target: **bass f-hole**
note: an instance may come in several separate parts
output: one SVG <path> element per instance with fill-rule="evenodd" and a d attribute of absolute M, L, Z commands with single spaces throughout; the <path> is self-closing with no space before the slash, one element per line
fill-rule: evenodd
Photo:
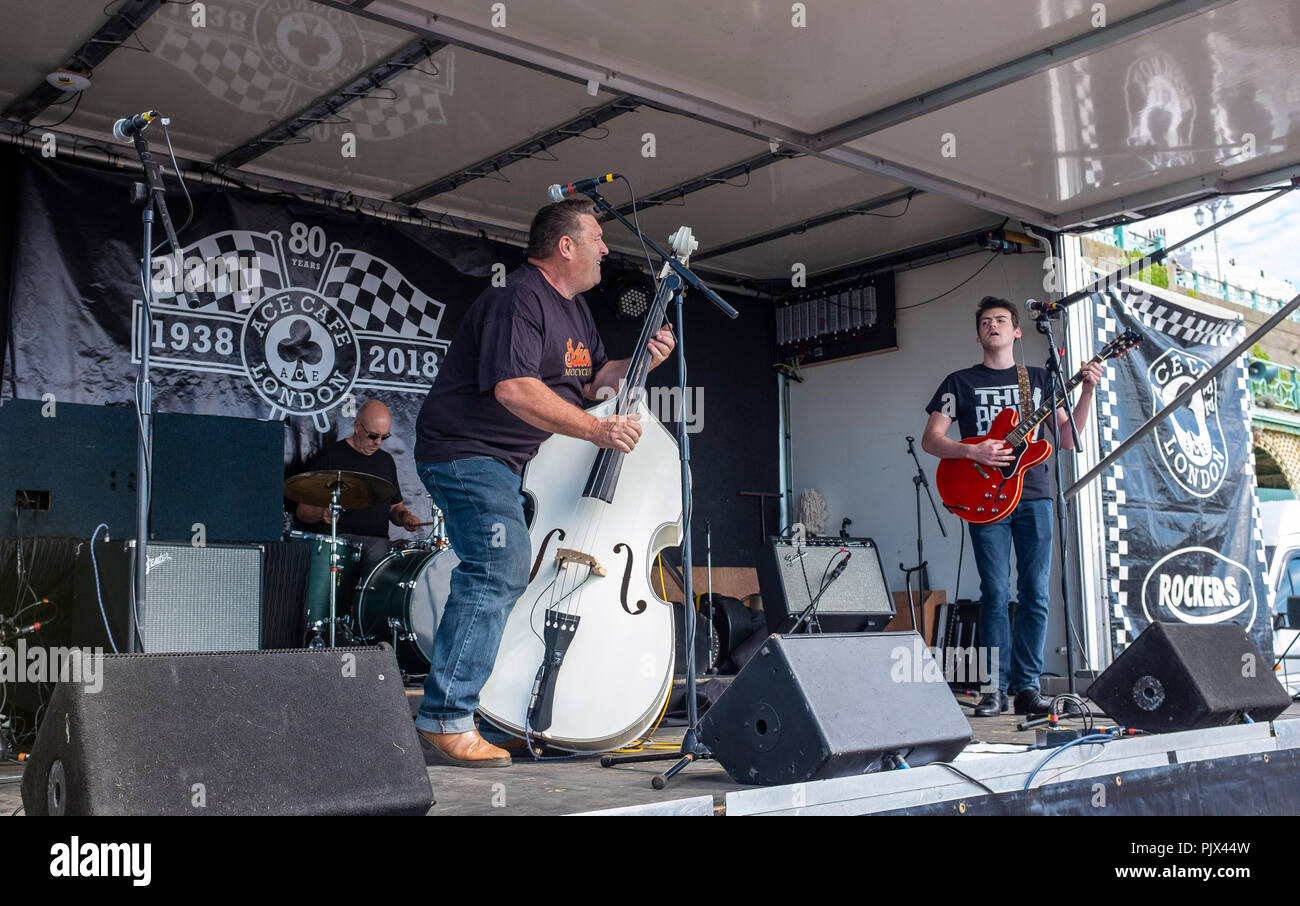
<path fill-rule="evenodd" d="M 622 608 L 631 615 L 638 615 L 646 611 L 647 603 L 643 600 L 637 600 L 635 610 L 629 606 L 628 597 L 628 591 L 633 565 L 634 556 L 631 547 L 621 541 L 613 547 L 614 553 L 627 552 L 624 572 L 621 585 L 620 598 Z"/>

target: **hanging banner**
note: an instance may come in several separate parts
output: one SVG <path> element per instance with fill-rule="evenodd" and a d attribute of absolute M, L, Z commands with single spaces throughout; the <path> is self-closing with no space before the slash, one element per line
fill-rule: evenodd
<path fill-rule="evenodd" d="M 91 404 L 130 404 L 144 343 L 149 343 L 155 410 L 287 420 L 286 467 L 304 461 L 328 438 L 347 436 L 359 403 L 378 398 L 393 412 L 392 438 L 383 445 L 397 461 L 402 491 L 412 511 L 426 517 L 430 509 L 411 457 L 416 416 L 462 316 L 491 278 L 517 266 L 522 252 L 490 241 L 351 216 L 286 196 L 194 189 L 194 218 L 180 235 L 181 250 L 152 260 L 154 303 L 149 325 L 144 322 L 140 273 L 140 213 L 126 202 L 131 176 L 18 156 L 18 163 L 17 244 L 12 280 L 10 349 L 5 362 L 4 390 L 7 396 Z M 170 194 L 169 206 L 178 227 L 187 217 L 185 200 Z"/>
<path fill-rule="evenodd" d="M 1271 605 L 1257 503 L 1246 369 L 1238 360 L 1128 451 L 1102 478 L 1113 650 L 1117 656 L 1150 622 L 1218 623 L 1235 622 L 1245 628 L 1271 663 Z M 1195 309 L 1172 294 L 1143 295 L 1124 288 L 1093 296 L 1099 342 L 1107 342 L 1130 327 L 1143 335 L 1144 342 L 1125 356 L 1107 363 L 1104 390 L 1098 397 L 1103 457 L 1204 373 L 1246 335 L 1242 318 L 1220 309 Z"/>

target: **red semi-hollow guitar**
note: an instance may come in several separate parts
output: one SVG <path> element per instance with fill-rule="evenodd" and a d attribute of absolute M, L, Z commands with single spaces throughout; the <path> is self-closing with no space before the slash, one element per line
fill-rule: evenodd
<path fill-rule="evenodd" d="M 1053 413 L 1083 379 L 1081 370 L 1066 384 L 1064 397 L 1058 392 L 1022 420 L 1015 408 L 1004 409 L 994 419 L 987 435 L 963 439 L 962 444 L 976 445 L 990 439 L 1000 439 L 1012 448 L 1013 461 L 1008 465 L 1000 467 L 985 466 L 970 459 L 942 459 L 936 469 L 936 486 L 946 508 L 962 519 L 977 524 L 994 523 L 1008 516 L 1020 502 L 1024 472 L 1047 459 L 1053 451 L 1049 441 L 1030 439 L 1040 423 Z M 1141 342 L 1141 336 L 1133 330 L 1128 330 L 1105 346 L 1090 362 L 1098 363 L 1123 354 Z"/>

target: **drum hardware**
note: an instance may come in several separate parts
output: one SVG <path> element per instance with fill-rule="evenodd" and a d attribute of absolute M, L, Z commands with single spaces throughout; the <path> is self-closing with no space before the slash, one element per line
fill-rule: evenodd
<path fill-rule="evenodd" d="M 426 677 L 431 665 L 434 635 L 450 590 L 451 574 L 460 561 L 450 549 L 434 550 L 408 548 L 392 553 L 380 562 L 357 588 L 355 607 L 355 631 L 370 644 L 389 642 L 393 647 L 404 678 Z"/>
<path fill-rule="evenodd" d="M 384 479 L 372 475 L 344 470 L 320 470 L 298 474 L 285 481 L 284 495 L 295 502 L 329 509 L 331 533 L 330 571 L 332 580 L 329 584 L 329 633 L 330 647 L 336 647 L 337 607 L 337 587 L 339 580 L 337 520 L 344 509 L 363 509 L 381 501 L 391 499 L 396 493 L 396 488 Z"/>
<path fill-rule="evenodd" d="M 399 619 L 395 617 L 389 617 L 387 621 L 394 639 L 404 641 L 418 641 L 416 634 Z"/>

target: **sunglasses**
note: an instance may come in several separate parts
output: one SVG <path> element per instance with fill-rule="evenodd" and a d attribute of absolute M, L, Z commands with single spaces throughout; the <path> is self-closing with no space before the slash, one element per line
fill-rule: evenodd
<path fill-rule="evenodd" d="M 391 433 L 380 434 L 368 431 L 366 431 L 366 436 L 371 440 L 385 440 L 392 436 Z M 364 426 L 362 426 L 364 431 Z"/>

